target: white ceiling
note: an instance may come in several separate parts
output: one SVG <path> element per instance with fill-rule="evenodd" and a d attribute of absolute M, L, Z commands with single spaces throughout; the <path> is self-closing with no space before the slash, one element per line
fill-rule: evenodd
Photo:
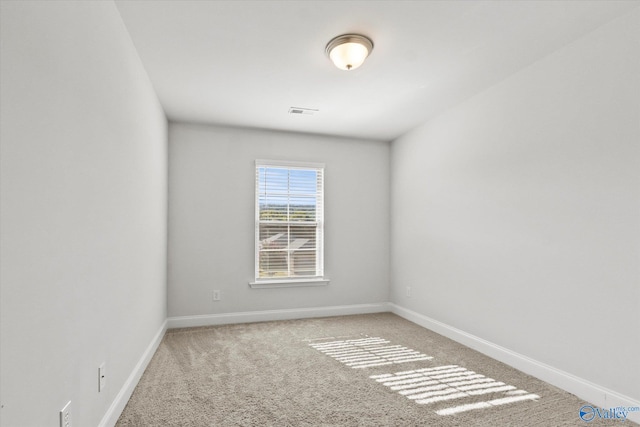
<path fill-rule="evenodd" d="M 634 1 L 267 1 L 115 1 L 169 120 L 296 131 L 383 140 L 392 140 L 444 110 L 489 87 L 639 4 Z M 374 41 L 375 46 L 371 55 L 361 68 L 349 72 L 336 69 L 324 54 L 325 45 L 336 35 L 353 32 L 364 34 Z M 288 115 L 290 106 L 319 109 L 315 115 Z"/>

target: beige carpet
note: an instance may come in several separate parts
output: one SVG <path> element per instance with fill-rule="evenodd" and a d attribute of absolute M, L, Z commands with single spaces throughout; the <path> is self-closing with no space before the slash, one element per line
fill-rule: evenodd
<path fill-rule="evenodd" d="M 580 407 L 588 404 L 572 395 L 392 314 L 376 314 L 169 330 L 118 421 L 117 426 L 465 426 L 598 426 L 637 425 L 627 421 L 595 419 L 588 423 L 579 418 Z"/>

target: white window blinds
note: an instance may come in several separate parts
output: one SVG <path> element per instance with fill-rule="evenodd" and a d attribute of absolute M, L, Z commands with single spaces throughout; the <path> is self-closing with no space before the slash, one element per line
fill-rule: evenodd
<path fill-rule="evenodd" d="M 323 184 L 324 166 L 317 164 L 265 161 L 258 160 L 256 164 L 256 254 L 255 267 L 256 281 L 322 278 L 323 274 Z"/>

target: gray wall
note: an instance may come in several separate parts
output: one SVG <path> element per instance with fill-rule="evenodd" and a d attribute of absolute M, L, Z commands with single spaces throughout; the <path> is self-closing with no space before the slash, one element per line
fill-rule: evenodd
<path fill-rule="evenodd" d="M 296 134 L 171 123 L 169 130 L 170 151 L 169 178 L 169 280 L 168 284 L 169 316 L 182 316 L 386 302 L 388 298 L 389 222 L 389 143 L 384 143 Z M 248 284 L 254 277 L 254 219 L 255 159 L 292 160 L 325 163 L 325 275 L 332 280 L 327 287 L 272 289 L 250 289 Z M 212 292 L 215 288 L 222 291 L 222 301 L 212 302 Z"/>
<path fill-rule="evenodd" d="M 392 302 L 542 362 L 636 399 L 640 398 L 640 267 L 640 107 L 639 18 L 637 9 L 560 50 L 409 133 L 392 144 L 392 262 Z M 407 286 L 412 287 L 410 299 L 405 295 Z"/>
<path fill-rule="evenodd" d="M 1 235 L 0 281 L 1 305 L 0 380 L 1 426 L 39 427 L 59 425 L 58 411 L 71 399 L 74 426 L 97 426 L 166 318 L 166 250 L 167 174 L 166 120 L 113 2 L 1 2 L 1 182 L 2 200 L 0 221 Z M 98 365 L 106 361 L 107 389 L 98 394 Z"/>

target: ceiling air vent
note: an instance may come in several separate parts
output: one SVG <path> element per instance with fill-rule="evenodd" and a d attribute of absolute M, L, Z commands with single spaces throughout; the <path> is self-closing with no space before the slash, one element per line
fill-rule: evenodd
<path fill-rule="evenodd" d="M 289 110 L 289 114 L 304 115 L 312 115 L 319 111 L 318 109 L 314 109 L 297 107 L 290 107 Z"/>

